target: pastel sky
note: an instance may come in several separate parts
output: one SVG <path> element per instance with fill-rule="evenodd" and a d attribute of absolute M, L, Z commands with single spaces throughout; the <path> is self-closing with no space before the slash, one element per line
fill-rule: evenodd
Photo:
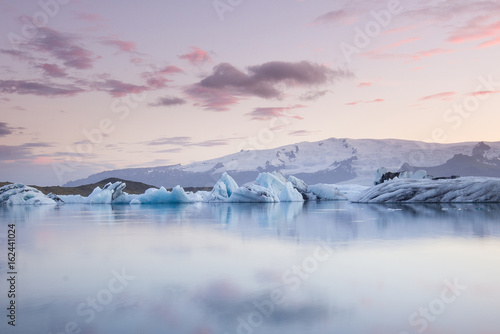
<path fill-rule="evenodd" d="M 314 141 L 329 138 L 395 138 L 433 142 L 500 141 L 500 105 L 500 1 L 441 1 L 223 0 L 150 0 L 140 1 L 50 0 L 32 1 L 0 0 L 0 180 L 43 185 L 59 184 L 107 169 L 184 164 L 234 153 L 243 149 L 265 149 L 303 141 Z"/>

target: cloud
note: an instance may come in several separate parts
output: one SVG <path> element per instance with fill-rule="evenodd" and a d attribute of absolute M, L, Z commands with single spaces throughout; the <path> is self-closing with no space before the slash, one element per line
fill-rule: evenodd
<path fill-rule="evenodd" d="M 27 160 L 31 160 L 36 159 L 37 155 L 33 154 L 33 148 L 39 148 L 54 147 L 51 143 L 40 142 L 38 143 L 27 143 L 20 145 L 12 146 L 4 145 L 0 145 L 0 161 L 6 161 Z"/>
<path fill-rule="evenodd" d="M 228 145 L 228 141 L 224 139 L 216 139 L 214 140 L 210 140 L 194 143 L 190 145 L 193 146 L 199 146 L 206 147 L 221 146 Z"/>
<path fill-rule="evenodd" d="M 104 21 L 104 18 L 98 14 L 90 13 L 78 13 L 73 16 L 77 19 L 89 22 L 95 22 Z"/>
<path fill-rule="evenodd" d="M 34 82 L 18 80 L 0 80 L 0 92 L 7 93 L 16 93 L 22 95 L 29 95 L 27 94 L 42 96 L 71 96 L 83 92 L 84 90 L 71 85 L 50 85 Z"/>
<path fill-rule="evenodd" d="M 350 24 L 354 23 L 357 19 L 358 15 L 352 10 L 348 11 L 344 10 L 335 10 L 326 13 L 317 17 L 313 20 L 312 25 L 322 25 L 334 23 L 343 23 Z"/>
<path fill-rule="evenodd" d="M 421 101 L 431 100 L 434 99 L 438 99 L 446 101 L 450 100 L 458 93 L 454 92 L 443 92 L 441 93 L 434 94 L 426 96 L 425 96 L 419 99 Z"/>
<path fill-rule="evenodd" d="M 178 58 L 187 60 L 192 64 L 198 66 L 203 64 L 211 59 L 210 55 L 205 51 L 198 47 L 194 46 L 192 48 L 191 46 L 192 52 L 181 55 L 178 56 Z"/>
<path fill-rule="evenodd" d="M 156 146 L 161 145 L 180 145 L 182 146 L 187 145 L 191 143 L 191 137 L 181 136 L 179 137 L 166 137 L 157 139 L 152 141 L 146 142 L 146 145 Z"/>
<path fill-rule="evenodd" d="M 8 126 L 8 124 L 4 122 L 0 122 L 0 137 L 6 136 L 12 134 L 12 128 Z"/>
<path fill-rule="evenodd" d="M 63 62 L 65 66 L 80 69 L 88 69 L 93 67 L 94 58 L 92 58 L 93 53 L 81 46 L 76 44 L 77 38 L 73 35 L 61 33 L 49 28 L 44 27 L 38 29 L 38 33 L 28 44 L 24 45 L 31 50 L 35 51 L 48 53 L 57 59 Z"/>
<path fill-rule="evenodd" d="M 214 111 L 225 111 L 229 110 L 229 107 L 233 105 L 238 103 L 239 99 L 230 94 L 218 89 L 203 87 L 198 84 L 196 85 L 189 86 L 185 89 L 185 93 L 190 96 L 193 100 L 197 102 L 195 105 L 201 105 L 203 108 Z"/>
<path fill-rule="evenodd" d="M 169 137 L 159 138 L 145 143 L 146 145 L 151 146 L 158 146 L 169 145 L 187 147 L 191 147 L 195 146 L 206 147 L 221 146 L 228 145 L 231 138 L 225 139 L 215 139 L 207 140 L 199 142 L 193 142 L 191 137 L 179 136 L 181 137 Z M 181 151 L 180 147 L 158 151 L 155 153 L 176 153 Z"/>
<path fill-rule="evenodd" d="M 477 91 L 475 92 L 470 93 L 467 95 L 474 96 L 480 96 L 492 94 L 496 94 L 500 93 L 500 91 Z"/>
<path fill-rule="evenodd" d="M 481 39 L 490 38 L 496 38 L 500 33 L 500 21 L 492 23 L 486 24 L 487 18 L 483 16 L 478 16 L 468 21 L 466 25 L 461 27 L 456 30 L 448 37 L 447 41 L 453 43 L 462 43 Z"/>
<path fill-rule="evenodd" d="M 118 39 L 112 39 L 110 38 L 103 41 L 102 40 L 102 44 L 116 48 L 119 52 L 129 53 L 133 53 L 137 52 L 137 48 L 135 42 L 129 41 L 125 41 Z"/>
<path fill-rule="evenodd" d="M 50 64 L 47 63 L 43 64 L 37 65 L 37 67 L 42 69 L 43 70 L 45 75 L 53 77 L 63 77 L 67 76 L 67 74 L 63 68 L 61 68 L 55 64 Z"/>
<path fill-rule="evenodd" d="M 186 103 L 187 102 L 183 99 L 176 97 L 161 97 L 154 103 L 150 103 L 149 106 L 154 106 L 152 107 L 161 106 L 168 106 L 181 105 Z"/>
<path fill-rule="evenodd" d="M 167 75 L 180 73 L 184 73 L 185 72 L 181 69 L 179 67 L 170 65 L 159 69 L 157 72 L 157 73 L 162 74 L 167 74 Z"/>
<path fill-rule="evenodd" d="M 375 50 L 367 52 L 362 53 L 362 55 L 372 59 L 379 60 L 398 60 L 398 59 L 410 61 L 416 61 L 420 60 L 424 58 L 428 58 L 433 56 L 455 52 L 455 50 L 439 48 L 434 48 L 432 49 L 416 52 L 412 54 L 382 53 L 380 50 Z"/>
<path fill-rule="evenodd" d="M 363 82 L 359 83 L 357 87 L 359 88 L 368 87 L 369 87 L 374 83 L 370 82 Z"/>
<path fill-rule="evenodd" d="M 24 51 L 18 50 L 4 49 L 0 49 L 0 53 L 12 56 L 13 57 L 18 60 L 23 61 L 34 61 L 34 60 L 33 56 L 29 53 Z"/>
<path fill-rule="evenodd" d="M 298 130 L 296 131 L 292 131 L 288 133 L 289 135 L 294 136 L 307 136 L 316 133 L 317 131 L 302 130 Z"/>
<path fill-rule="evenodd" d="M 324 85 L 338 79 L 352 76 L 351 72 L 341 69 L 333 70 L 325 66 L 304 61 L 295 63 L 278 61 L 274 61 L 248 67 L 247 72 L 242 71 L 227 63 L 222 63 L 214 67 L 212 74 L 186 89 L 186 93 L 201 103 L 204 108 L 219 111 L 228 110 L 229 105 L 236 104 L 242 97 L 251 96 L 267 99 L 274 98 L 280 99 L 284 97 L 283 87 L 306 87 Z"/>
<path fill-rule="evenodd" d="M 369 103 L 377 103 L 385 101 L 383 100 L 385 99 L 378 98 L 376 99 L 371 100 L 367 101 L 364 101 L 360 100 L 352 102 L 346 103 L 344 104 L 347 105 L 353 106 L 362 103 L 366 104 Z"/>
<path fill-rule="evenodd" d="M 328 90 L 323 90 L 321 91 L 318 90 L 314 91 L 310 91 L 300 96 L 300 100 L 305 101 L 312 101 L 316 100 L 330 92 L 332 91 Z"/>
<path fill-rule="evenodd" d="M 278 117 L 286 117 L 298 119 L 302 120 L 303 118 L 299 116 L 289 114 L 288 112 L 291 110 L 304 107 L 305 106 L 299 105 L 289 107 L 276 107 L 256 108 L 251 112 L 244 114 L 251 117 L 251 120 L 269 120 Z"/>
<path fill-rule="evenodd" d="M 120 97 L 129 94 L 138 94 L 148 90 L 148 87 L 131 84 L 122 82 L 118 80 L 109 79 L 102 82 L 94 83 L 95 88 L 100 91 L 104 91 L 108 93 L 114 97 Z"/>
<path fill-rule="evenodd" d="M 500 43 L 500 37 L 498 37 L 484 42 L 478 45 L 478 48 L 484 48 L 496 45 Z"/>

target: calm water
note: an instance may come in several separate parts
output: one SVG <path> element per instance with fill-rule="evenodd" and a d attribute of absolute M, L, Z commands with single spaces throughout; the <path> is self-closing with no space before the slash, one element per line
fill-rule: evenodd
<path fill-rule="evenodd" d="M 157 206 L 66 205 L 59 207 L 0 207 L 0 257 L 1 333 L 163 333 L 223 334 L 242 333 L 396 333 L 500 333 L 500 205 L 371 205 L 340 202 L 319 203 L 239 204 L 204 204 Z M 7 325 L 7 226 L 10 222 L 16 224 L 17 271 L 16 284 L 16 328 Z"/>

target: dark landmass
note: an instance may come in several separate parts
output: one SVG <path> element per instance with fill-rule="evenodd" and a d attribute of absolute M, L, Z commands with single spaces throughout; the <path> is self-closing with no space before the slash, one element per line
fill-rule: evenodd
<path fill-rule="evenodd" d="M 76 195 L 89 196 L 98 185 L 101 189 L 109 182 L 113 183 L 118 181 L 127 183 L 124 192 L 131 194 L 143 194 L 148 189 L 157 187 L 140 182 L 125 180 L 117 178 L 108 178 L 98 182 L 74 187 L 48 186 L 43 186 L 29 185 L 32 187 L 37 189 L 46 195 L 50 193 L 58 195 Z M 203 191 L 209 191 L 213 189 L 210 187 L 187 187 L 183 190 L 192 192 Z M 13 183 L 11 182 L 0 182 L 0 187 Z"/>

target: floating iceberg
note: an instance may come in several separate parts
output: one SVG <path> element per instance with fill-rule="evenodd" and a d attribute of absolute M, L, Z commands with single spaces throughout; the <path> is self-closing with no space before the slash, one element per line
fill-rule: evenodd
<path fill-rule="evenodd" d="M 171 192 L 167 191 L 163 186 L 159 189 L 153 188 L 148 189 L 145 193 L 134 198 L 129 204 L 156 204 L 179 203 L 187 203 L 194 202 L 194 200 L 188 196 L 188 195 L 181 186 L 175 186 Z"/>
<path fill-rule="evenodd" d="M 426 179 L 396 179 L 385 182 L 369 188 L 364 191 L 355 198 L 352 202 L 367 203 L 408 202 L 500 202 L 500 178 L 472 177 L 464 177 L 453 179 L 440 179 L 436 180 Z"/>
<path fill-rule="evenodd" d="M 235 190 L 227 201 L 230 202 L 262 202 L 266 203 L 279 202 L 279 197 L 273 193 L 273 191 L 269 189 L 254 183 L 250 183 L 246 185 Z"/>
<path fill-rule="evenodd" d="M 22 184 L 16 183 L 18 184 L 12 184 L 6 185 L 0 188 L 0 204 L 9 205 L 57 205 L 56 201 L 46 196 L 41 192 L 37 189 Z"/>
<path fill-rule="evenodd" d="M 279 200 L 282 202 L 302 202 L 305 200 L 304 199 L 302 195 L 298 190 L 294 188 L 293 184 L 291 182 L 287 182 L 281 192 L 279 196 Z"/>
<path fill-rule="evenodd" d="M 316 195 L 319 199 L 330 200 L 348 200 L 348 197 L 341 192 L 340 192 L 338 188 L 333 185 L 325 184 L 315 184 L 317 185 L 312 185 L 307 188 L 309 191 Z"/>
<path fill-rule="evenodd" d="M 224 172 L 218 182 L 214 186 L 208 198 L 208 202 L 222 201 L 226 201 L 238 188 L 238 186 L 234 179 L 225 172 Z"/>

